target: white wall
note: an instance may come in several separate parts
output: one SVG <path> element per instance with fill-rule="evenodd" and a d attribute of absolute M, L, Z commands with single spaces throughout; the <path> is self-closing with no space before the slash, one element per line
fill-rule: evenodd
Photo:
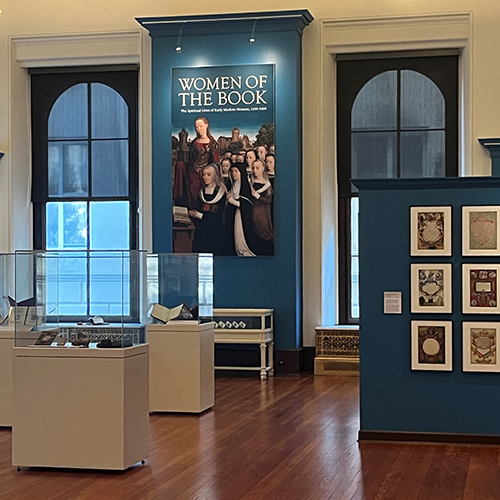
<path fill-rule="evenodd" d="M 0 164 L 0 251 L 11 251 L 18 247 L 29 247 L 31 231 L 29 224 L 29 186 L 26 181 L 29 173 L 28 123 L 29 111 L 27 105 L 12 109 L 11 103 L 20 101 L 13 94 L 28 96 L 28 87 L 10 85 L 16 73 L 26 71 L 11 62 L 11 36 L 136 30 L 138 26 L 133 17 L 183 15 L 208 13 L 269 10 L 309 9 L 316 21 L 304 31 L 304 317 L 304 344 L 313 345 L 315 325 L 334 321 L 335 299 L 334 287 L 326 287 L 327 277 L 334 278 L 335 238 L 335 190 L 334 117 L 322 110 L 327 109 L 334 112 L 334 67 L 324 47 L 320 19 L 344 19 L 454 12 L 472 12 L 470 39 L 470 79 L 469 126 L 465 139 L 470 152 L 463 171 L 476 175 L 488 174 L 490 167 L 489 157 L 477 142 L 478 137 L 500 137 L 500 101 L 497 97 L 500 78 L 500 58 L 495 56 L 500 46 L 500 3 L 495 0 L 357 0 L 353 2 L 332 2 L 328 0 L 291 1 L 279 0 L 256 0 L 250 4 L 231 6 L 221 0 L 195 5 L 187 5 L 179 0 L 143 0 L 139 2 L 128 0 L 3 0 L 0 5 L 3 12 L 0 16 L 0 150 L 6 153 Z M 146 155 L 144 177 L 149 177 L 148 109 L 145 105 L 144 136 Z M 145 241 L 147 246 L 150 217 L 146 206 L 143 214 L 145 225 Z M 146 84 L 143 90 L 147 102 L 149 89 Z"/>

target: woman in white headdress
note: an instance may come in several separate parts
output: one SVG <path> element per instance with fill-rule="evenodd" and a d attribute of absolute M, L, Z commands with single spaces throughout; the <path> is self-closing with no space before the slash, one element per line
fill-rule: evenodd
<path fill-rule="evenodd" d="M 230 169 L 231 187 L 227 195 L 228 204 L 226 208 L 226 232 L 228 235 L 228 240 L 233 244 L 233 253 L 239 256 L 255 256 L 256 254 L 252 249 L 252 245 L 255 239 L 255 233 L 253 229 L 252 214 L 253 210 L 251 198 L 251 188 L 248 181 L 246 166 L 244 163 L 234 163 Z"/>
<path fill-rule="evenodd" d="M 203 185 L 200 190 L 196 209 L 189 210 L 189 214 L 193 219 L 195 227 L 195 235 L 193 245 L 193 252 L 203 252 L 212 253 L 215 255 L 229 255 L 229 247 L 225 232 L 223 219 L 226 202 L 226 195 L 227 191 L 221 178 L 219 163 L 213 163 L 202 168 L 202 175 Z"/>

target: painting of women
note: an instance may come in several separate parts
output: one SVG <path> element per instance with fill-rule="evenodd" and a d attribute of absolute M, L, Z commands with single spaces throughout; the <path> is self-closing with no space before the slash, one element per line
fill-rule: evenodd
<path fill-rule="evenodd" d="M 231 166 L 230 171 L 231 187 L 227 195 L 227 199 L 228 203 L 226 208 L 225 223 L 226 231 L 229 240 L 232 244 L 233 254 L 240 256 L 256 256 L 255 251 L 251 248 L 255 245 L 256 237 L 254 230 L 252 217 L 253 207 L 251 196 L 251 188 L 247 177 L 246 164 L 242 163 L 236 163 Z"/>
<path fill-rule="evenodd" d="M 199 193 L 203 185 L 202 176 L 202 171 L 204 167 L 214 162 L 219 162 L 219 151 L 217 142 L 210 132 L 208 119 L 203 116 L 199 116 L 194 123 L 196 134 L 196 138 L 192 140 L 189 149 L 189 156 L 188 163 L 177 162 L 175 171 L 174 198 L 176 205 L 185 206 L 189 209 L 195 209 L 196 207 Z"/>
<path fill-rule="evenodd" d="M 265 166 L 263 160 L 257 159 L 252 163 L 252 187 L 251 191 L 253 204 L 253 222 L 255 231 L 258 237 L 257 241 L 258 247 L 256 247 L 258 255 L 274 255 L 274 230 L 271 215 L 271 210 L 273 190 L 265 170 Z"/>
<path fill-rule="evenodd" d="M 202 168 L 202 177 L 203 185 L 199 191 L 195 209 L 189 209 L 189 215 L 193 220 L 195 228 L 193 247 L 193 252 L 201 252 L 212 253 L 215 255 L 229 255 L 229 247 L 225 233 L 223 220 L 226 201 L 226 189 L 220 175 L 220 167 L 218 163 L 213 163 Z"/>

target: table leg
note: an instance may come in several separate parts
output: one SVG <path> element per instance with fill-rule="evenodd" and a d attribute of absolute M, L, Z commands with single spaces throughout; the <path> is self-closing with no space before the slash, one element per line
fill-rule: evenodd
<path fill-rule="evenodd" d="M 268 346 L 268 353 L 270 370 L 269 371 L 269 375 L 270 377 L 274 376 L 274 360 L 273 362 L 274 356 L 273 351 L 273 347 L 274 341 L 273 343 L 272 339 Z"/>
<path fill-rule="evenodd" d="M 267 378 L 266 363 L 266 343 L 261 343 L 260 346 L 260 356 L 261 364 L 260 368 L 261 368 L 260 372 L 260 376 L 263 381 Z"/>

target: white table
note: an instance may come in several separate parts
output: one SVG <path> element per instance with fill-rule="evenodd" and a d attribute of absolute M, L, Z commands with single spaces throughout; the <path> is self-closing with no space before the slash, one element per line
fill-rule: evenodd
<path fill-rule="evenodd" d="M 227 366 L 216 366 L 215 369 L 220 370 L 252 370 L 260 372 L 260 378 L 263 380 L 267 379 L 267 375 L 274 376 L 273 351 L 274 342 L 273 339 L 273 309 L 228 309 L 218 308 L 213 310 L 214 321 L 217 318 L 214 338 L 215 344 L 258 344 L 260 347 L 260 366 L 255 367 Z M 248 328 L 229 326 L 221 329 L 218 325 L 218 321 L 224 321 L 226 318 L 228 323 L 233 323 L 228 318 L 239 318 L 235 323 L 254 322 L 254 318 L 258 318 L 258 328 Z"/>

